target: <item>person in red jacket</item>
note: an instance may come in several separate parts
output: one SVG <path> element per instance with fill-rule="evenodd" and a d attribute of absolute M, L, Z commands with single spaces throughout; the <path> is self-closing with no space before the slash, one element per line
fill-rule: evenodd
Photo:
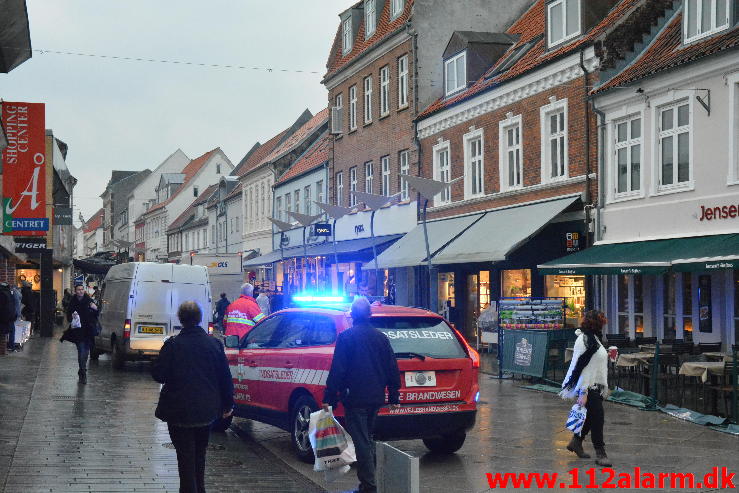
<path fill-rule="evenodd" d="M 261 320 L 265 317 L 253 296 L 254 285 L 246 283 L 241 286 L 241 296 L 227 307 L 224 319 L 225 325 L 225 336 L 236 335 L 241 339 Z"/>

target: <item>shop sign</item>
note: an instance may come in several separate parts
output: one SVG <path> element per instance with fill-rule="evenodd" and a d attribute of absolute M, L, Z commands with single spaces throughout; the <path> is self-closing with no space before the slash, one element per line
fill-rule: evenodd
<path fill-rule="evenodd" d="M 46 250 L 47 246 L 46 238 L 15 238 L 15 251 L 18 253 L 34 253 L 41 252 Z"/>
<path fill-rule="evenodd" d="M 569 232 L 565 234 L 565 249 L 567 253 L 571 253 L 576 252 L 580 250 L 580 241 L 581 235 L 577 232 Z"/>
<path fill-rule="evenodd" d="M 54 224 L 62 226 L 69 225 L 73 225 L 72 218 L 72 208 L 63 206 L 55 206 L 54 211 Z"/>
<path fill-rule="evenodd" d="M 726 205 L 722 206 L 708 207 L 704 205 L 700 205 L 700 214 L 699 221 L 709 221 L 716 220 L 733 219 L 739 217 L 739 207 L 733 204 L 728 206 Z"/>
<path fill-rule="evenodd" d="M 355 225 L 354 228 L 355 235 L 359 235 L 363 233 L 364 233 L 365 230 L 363 225 L 361 224 L 357 225 Z"/>
<path fill-rule="evenodd" d="M 320 237 L 328 237 L 332 236 L 332 225 L 328 223 L 316 223 L 314 226 L 314 230 L 315 236 Z"/>
<path fill-rule="evenodd" d="M 8 143 L 2 154 L 4 170 L 4 176 L 2 188 L 2 234 L 20 236 L 42 236 L 50 229 L 46 211 L 47 198 L 46 193 L 45 116 L 45 104 L 37 103 L 2 102 L 2 124 L 5 129 Z"/>

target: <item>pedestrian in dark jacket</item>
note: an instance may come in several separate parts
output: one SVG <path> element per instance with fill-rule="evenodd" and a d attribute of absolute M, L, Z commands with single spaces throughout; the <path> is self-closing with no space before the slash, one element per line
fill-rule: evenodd
<path fill-rule="evenodd" d="M 32 332 L 37 332 L 36 313 L 37 313 L 35 295 L 30 285 L 27 281 L 23 281 L 21 291 L 21 298 L 23 306 L 21 313 L 24 319 L 32 323 Z"/>
<path fill-rule="evenodd" d="M 220 298 L 216 305 L 216 318 L 215 322 L 220 328 L 224 332 L 226 331 L 223 327 L 223 321 L 224 315 L 230 302 L 227 297 L 225 293 L 221 293 Z"/>
<path fill-rule="evenodd" d="M 94 345 L 94 338 L 97 326 L 98 308 L 92 298 L 86 293 L 83 285 L 79 284 L 75 286 L 75 295 L 71 298 L 66 310 L 66 316 L 71 325 L 75 311 L 78 315 L 82 327 L 76 328 L 71 327 L 62 335 L 61 342 L 67 340 L 74 343 L 77 347 L 79 368 L 78 373 L 79 377 L 79 381 L 82 385 L 87 383 L 87 362 L 91 349 Z"/>
<path fill-rule="evenodd" d="M 219 341 L 207 335 L 201 327 L 202 312 L 195 302 L 185 302 L 179 307 L 177 315 L 183 328 L 179 334 L 165 342 L 151 369 L 154 380 L 163 384 L 155 414 L 160 420 L 167 422 L 169 433 L 177 454 L 181 493 L 205 493 L 204 478 L 206 449 L 208 444 L 211 424 L 217 419 L 231 417 L 233 406 L 233 382 L 223 347 Z"/>
<path fill-rule="evenodd" d="M 399 407 L 400 376 L 395 355 L 386 336 L 370 324 L 371 308 L 367 298 L 359 297 L 353 303 L 351 309 L 353 324 L 352 328 L 340 334 L 337 340 L 323 400 L 323 407 L 327 412 L 330 406 L 335 406 L 340 399 L 344 405 L 346 427 L 354 442 L 357 458 L 357 475 L 360 482 L 359 492 L 376 492 L 375 471 L 375 449 L 373 435 L 375 422 L 378 411 L 385 403 L 385 389 L 388 393 L 388 401 L 391 407 Z"/>

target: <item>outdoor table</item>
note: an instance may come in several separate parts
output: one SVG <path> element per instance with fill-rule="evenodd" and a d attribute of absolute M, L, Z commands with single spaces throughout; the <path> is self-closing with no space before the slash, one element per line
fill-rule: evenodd
<path fill-rule="evenodd" d="M 686 362 L 682 364 L 679 370 L 679 374 L 690 376 L 700 376 L 702 381 L 704 383 L 708 380 L 709 374 L 714 375 L 724 375 L 724 362 L 708 362 L 694 361 L 692 362 Z"/>
<path fill-rule="evenodd" d="M 623 353 L 619 354 L 616 366 L 623 367 L 632 367 L 637 366 L 641 364 L 647 364 L 650 360 L 654 358 L 654 352 L 637 352 L 633 353 Z"/>

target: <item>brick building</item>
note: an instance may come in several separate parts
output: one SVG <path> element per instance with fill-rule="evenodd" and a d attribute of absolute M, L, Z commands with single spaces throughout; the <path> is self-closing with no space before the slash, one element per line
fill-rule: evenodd
<path fill-rule="evenodd" d="M 327 64 L 327 72 L 323 81 L 329 93 L 329 104 L 332 108 L 331 132 L 334 136 L 333 158 L 329 170 L 330 201 L 334 204 L 353 208 L 358 205 L 352 191 L 388 196 L 400 194 L 400 202 L 378 211 L 375 226 L 385 235 L 407 232 L 416 225 L 416 208 L 415 199 L 401 181 L 399 174 L 416 174 L 420 172 L 414 121 L 421 110 L 443 95 L 443 70 L 439 55 L 444 50 L 443 42 L 456 30 L 476 32 L 499 31 L 509 26 L 530 4 L 530 0 L 449 2 L 438 0 L 419 2 L 411 0 L 363 0 L 340 14 L 340 22 Z M 337 222 L 337 237 L 345 241 L 370 235 L 370 212 L 362 208 Z M 351 276 L 360 271 L 362 258 L 354 265 L 342 265 L 342 273 Z M 376 280 L 359 278 L 371 287 L 377 284 Z"/>

